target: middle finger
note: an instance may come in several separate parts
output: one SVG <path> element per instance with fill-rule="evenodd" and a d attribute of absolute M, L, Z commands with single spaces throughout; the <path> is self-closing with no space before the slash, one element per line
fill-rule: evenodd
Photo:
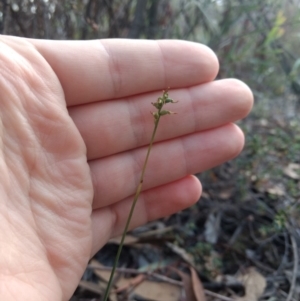
<path fill-rule="evenodd" d="M 244 141 L 243 135 L 240 129 L 234 124 L 229 124 L 215 129 L 192 134 L 154 144 L 149 159 L 143 184 L 143 190 L 147 190 L 179 180 L 187 175 L 197 173 L 213 167 L 233 158 L 241 151 Z M 93 209 L 101 208 L 115 203 L 134 194 L 139 181 L 147 150 L 147 146 L 131 151 L 124 152 L 104 158 L 91 161 L 89 163 L 94 184 L 94 192 Z"/>
<path fill-rule="evenodd" d="M 146 145 L 149 143 L 154 123 L 150 111 L 155 111 L 155 108 L 151 105 L 161 93 L 148 93 L 121 100 L 113 100 L 79 106 L 70 108 L 69 112 L 80 132 L 83 138 L 87 148 L 87 154 L 88 160 L 97 159 Z M 175 100 L 179 100 L 178 104 L 171 104 L 167 106 L 172 111 L 179 113 L 175 116 L 167 116 L 161 119 L 159 127 L 156 136 L 155 141 L 161 141 L 221 126 L 230 122 L 233 122 L 246 116 L 251 109 L 253 98 L 251 91 L 244 83 L 234 79 L 228 79 L 212 82 L 185 89 L 171 90 L 168 95 Z"/>

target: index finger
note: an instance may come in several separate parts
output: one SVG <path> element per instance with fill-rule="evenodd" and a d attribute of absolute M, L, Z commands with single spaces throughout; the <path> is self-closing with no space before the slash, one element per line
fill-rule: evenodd
<path fill-rule="evenodd" d="M 106 39 L 108 40 L 76 41 L 63 41 L 29 40 L 45 58 L 57 75 L 62 85 L 68 106 L 76 105 L 98 101 L 106 100 L 169 88 L 180 88 L 187 87 L 211 81 L 216 77 L 218 70 L 218 61 L 214 53 L 207 47 L 197 43 L 175 40 L 161 40 L 157 41 L 145 40 Z"/>

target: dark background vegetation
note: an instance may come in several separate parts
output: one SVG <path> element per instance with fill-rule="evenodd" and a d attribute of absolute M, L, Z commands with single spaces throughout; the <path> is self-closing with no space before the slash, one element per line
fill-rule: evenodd
<path fill-rule="evenodd" d="M 239 123 L 246 135 L 246 145 L 242 155 L 232 161 L 198 176 L 202 180 L 204 189 L 202 201 L 193 207 L 180 213 L 132 232 L 137 237 L 151 231 L 160 235 L 151 237 L 160 241 L 159 254 L 165 260 L 172 257 L 165 242 L 184 248 L 193 259 L 205 287 L 225 296 L 231 296 L 232 292 L 224 283 L 220 285 L 216 280 L 219 275 L 234 275 L 237 271 L 252 266 L 261 272 L 267 280 L 267 287 L 261 300 L 300 300 L 300 280 L 298 252 L 300 243 L 300 172 L 300 98 L 300 0 L 176 0 L 172 1 L 164 0 L 87 0 L 83 1 L 69 0 L 62 1 L 50 0 L 1 0 L 0 5 L 0 32 L 4 34 L 46 39 L 93 39 L 114 38 L 155 39 L 183 39 L 204 43 L 217 52 L 220 62 L 219 78 L 235 77 L 244 81 L 252 88 L 256 101 L 252 114 Z M 157 253 L 146 255 L 128 248 L 122 266 L 138 268 L 158 262 Z M 111 265 L 113 245 L 108 245 L 95 257 L 101 262 Z M 75 295 L 88 297 L 86 291 L 79 288 Z M 91 281 L 91 273 L 88 269 L 84 276 L 85 281 Z"/>

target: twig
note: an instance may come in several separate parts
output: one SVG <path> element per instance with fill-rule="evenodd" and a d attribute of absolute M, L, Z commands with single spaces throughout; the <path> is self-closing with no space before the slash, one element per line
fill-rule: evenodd
<path fill-rule="evenodd" d="M 245 221 L 242 221 L 242 222 L 236 229 L 233 234 L 228 243 L 229 246 L 233 245 L 244 229 L 245 225 Z"/>
<path fill-rule="evenodd" d="M 291 301 L 293 297 L 296 285 L 297 276 L 299 260 L 297 244 L 296 240 L 291 232 L 291 236 L 290 236 L 292 244 L 293 255 L 294 259 L 293 274 L 291 282 L 291 284 L 288 296 L 286 300 L 287 301 Z"/>
<path fill-rule="evenodd" d="M 220 295 L 216 293 L 206 290 L 204 290 L 205 294 L 213 297 L 218 298 L 225 301 L 235 301 L 234 299 Z"/>
<path fill-rule="evenodd" d="M 269 273 L 273 273 L 276 271 L 268 266 L 267 266 L 255 259 L 247 256 L 246 258 L 250 261 L 255 265 L 261 269 Z M 224 244 L 223 246 L 228 250 L 230 250 L 234 252 L 233 254 L 237 253 L 238 254 L 242 256 L 244 256 L 244 253 L 238 249 L 228 245 Z"/>
<path fill-rule="evenodd" d="M 181 281 L 178 281 L 170 278 L 151 271 L 140 271 L 135 269 L 125 268 L 116 268 L 115 271 L 121 273 L 128 273 L 137 275 L 142 274 L 153 277 L 159 280 L 172 284 L 179 286 L 181 286 L 183 285 Z M 87 268 L 92 269 L 102 270 L 106 271 L 110 271 L 113 269 L 110 267 L 102 266 L 92 265 L 94 264 L 89 264 Z"/>
<path fill-rule="evenodd" d="M 251 238 L 255 241 L 254 242 L 260 245 L 261 244 L 265 244 L 271 242 L 277 237 L 278 237 L 278 235 L 280 234 L 276 233 L 265 239 L 260 239 L 256 238 L 255 234 L 254 233 L 253 224 L 254 223 L 250 222 L 248 223 L 249 227 L 250 233 Z"/>
<path fill-rule="evenodd" d="M 275 271 L 274 269 L 269 267 L 270 266 L 267 266 L 259 261 L 249 257 L 246 258 L 251 261 L 253 263 L 259 268 L 265 271 L 270 273 L 274 273 Z"/>
<path fill-rule="evenodd" d="M 284 232 L 284 254 L 283 254 L 281 262 L 275 273 L 275 276 L 280 274 L 284 268 L 287 262 L 288 252 L 289 248 L 289 244 L 287 232 Z"/>
<path fill-rule="evenodd" d="M 129 273 L 137 275 L 143 274 L 149 276 L 153 277 L 164 282 L 175 285 L 181 287 L 183 287 L 183 282 L 181 281 L 175 280 L 171 278 L 149 271 L 141 271 L 133 269 L 127 268 L 116 268 L 115 271 L 121 273 Z M 221 295 L 208 290 L 204 290 L 205 294 L 213 297 L 218 298 L 221 300 L 228 301 L 234 301 L 234 299 L 224 296 Z M 94 269 L 107 271 L 111 271 L 112 269 L 111 267 L 101 266 L 96 265 L 92 264 L 90 264 L 86 267 L 89 269 Z"/>

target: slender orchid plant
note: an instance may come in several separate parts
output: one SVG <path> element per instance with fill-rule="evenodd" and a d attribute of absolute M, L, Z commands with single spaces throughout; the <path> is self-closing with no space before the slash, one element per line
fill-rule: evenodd
<path fill-rule="evenodd" d="M 163 95 L 158 98 L 156 102 L 151 104 L 158 110 L 156 112 L 152 112 L 154 119 L 154 127 L 153 131 L 146 156 L 139 182 L 128 217 L 126 223 L 118 250 L 108 283 L 106 289 L 103 301 L 107 301 L 109 296 L 113 280 L 114 275 L 119 259 L 123 246 L 125 237 L 129 227 L 130 223 L 134 210 L 136 204 L 141 191 L 144 179 L 144 176 L 151 149 L 154 141 L 159 122 L 161 117 L 165 115 L 172 114 L 177 114 L 167 110 L 163 110 L 164 105 L 168 103 L 177 103 L 173 99 L 169 98 L 168 89 L 163 91 Z"/>

